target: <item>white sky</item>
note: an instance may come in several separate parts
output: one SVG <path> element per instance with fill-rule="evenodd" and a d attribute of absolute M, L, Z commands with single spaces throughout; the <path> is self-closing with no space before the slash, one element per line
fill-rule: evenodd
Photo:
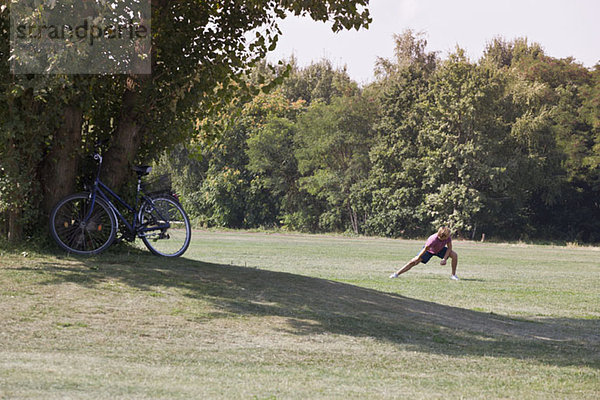
<path fill-rule="evenodd" d="M 368 30 L 331 33 L 330 24 L 318 23 L 306 18 L 289 17 L 280 24 L 283 33 L 279 40 L 277 49 L 268 56 L 268 60 L 275 61 L 295 55 L 300 65 L 304 66 L 327 57 L 336 67 L 346 66 L 351 77 L 360 83 L 373 81 L 374 64 L 377 57 L 389 58 L 393 55 L 394 44 L 392 35 L 410 28 L 417 32 L 424 31 L 428 42 L 427 51 L 440 51 L 440 56 L 445 57 L 459 45 L 474 62 L 482 56 L 486 44 L 497 35 L 509 40 L 519 37 L 527 37 L 530 43 L 537 42 L 543 47 L 547 55 L 560 58 L 571 56 L 587 67 L 592 67 L 600 61 L 600 0 L 371 0 L 369 8 L 373 20 Z"/>

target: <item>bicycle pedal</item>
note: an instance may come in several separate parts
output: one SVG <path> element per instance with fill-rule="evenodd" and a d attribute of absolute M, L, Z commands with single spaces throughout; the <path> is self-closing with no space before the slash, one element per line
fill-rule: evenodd
<path fill-rule="evenodd" d="M 122 235 L 116 238 L 115 241 L 116 243 L 120 243 L 125 241 L 132 242 L 135 240 L 135 236 L 123 234 Z"/>

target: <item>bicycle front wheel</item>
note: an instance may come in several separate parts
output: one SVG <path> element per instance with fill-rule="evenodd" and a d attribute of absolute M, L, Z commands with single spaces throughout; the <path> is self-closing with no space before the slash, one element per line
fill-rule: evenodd
<path fill-rule="evenodd" d="M 138 212 L 138 221 L 140 222 L 139 235 L 142 239 L 146 247 L 154 254 L 169 257 L 177 257 L 183 254 L 187 249 L 190 243 L 191 237 L 191 226 L 187 215 L 177 199 L 169 195 L 164 194 L 162 195 L 156 195 L 150 198 L 150 202 L 147 201 L 143 202 Z"/>
<path fill-rule="evenodd" d="M 84 255 L 91 255 L 100 253 L 109 247 L 116 237 L 117 223 L 113 212 L 107 204 L 101 199 L 96 199 L 91 212 L 92 203 L 90 193 L 84 192 L 71 195 L 63 199 L 55 206 L 50 215 L 50 233 L 59 246 L 68 252 Z"/>

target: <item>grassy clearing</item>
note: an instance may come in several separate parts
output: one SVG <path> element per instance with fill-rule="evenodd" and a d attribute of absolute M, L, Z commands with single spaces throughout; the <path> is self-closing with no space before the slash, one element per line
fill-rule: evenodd
<path fill-rule="evenodd" d="M 185 259 L 167 260 L 150 255 L 147 251 L 117 249 L 95 258 L 68 257 L 58 253 L 21 255 L 18 251 L 0 254 L 0 398 L 148 398 L 297 399 L 320 398 L 479 398 L 594 399 L 600 397 L 600 249 L 592 248 L 490 244 L 454 242 L 460 257 L 459 282 L 448 280 L 450 271 L 433 260 L 392 281 L 386 276 L 418 252 L 422 242 L 329 236 L 197 231 Z"/>

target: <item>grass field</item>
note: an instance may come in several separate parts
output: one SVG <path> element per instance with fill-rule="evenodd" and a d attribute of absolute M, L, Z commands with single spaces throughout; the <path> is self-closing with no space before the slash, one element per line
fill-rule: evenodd
<path fill-rule="evenodd" d="M 398 279 L 388 279 L 389 274 L 417 253 L 423 243 L 416 241 L 307 235 L 196 231 L 186 257 L 171 261 L 123 246 L 93 258 L 72 257 L 61 253 L 39 254 L 0 250 L 0 399 L 117 399 L 305 399 L 328 398 L 361 399 L 503 398 L 512 399 L 600 399 L 600 248 L 495 244 L 454 241 L 460 259 L 457 282 L 449 280 L 450 266 L 442 267 L 433 259 L 428 265 L 420 265 Z"/>

